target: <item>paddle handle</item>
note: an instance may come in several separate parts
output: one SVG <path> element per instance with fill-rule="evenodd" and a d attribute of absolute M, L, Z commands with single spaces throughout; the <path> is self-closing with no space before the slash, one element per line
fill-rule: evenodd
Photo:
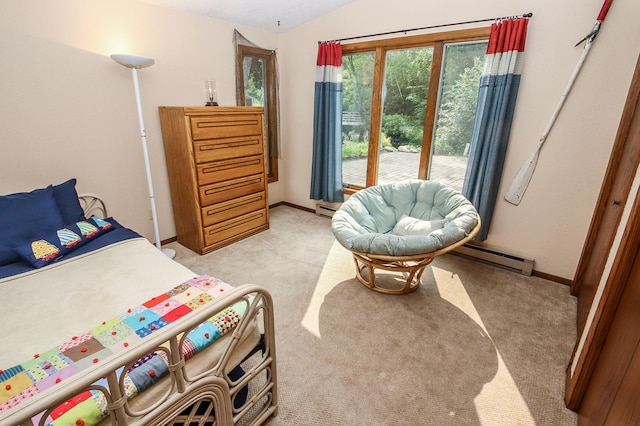
<path fill-rule="evenodd" d="M 599 21 L 604 21 L 608 12 L 613 1 L 614 0 L 605 0 L 599 13 L 597 19 Z"/>
<path fill-rule="evenodd" d="M 563 106 L 565 101 L 568 96 L 579 73 L 591 47 L 591 40 L 587 40 L 580 57 L 569 79 L 552 115 L 542 135 L 537 149 L 539 150 L 550 132 Z"/>

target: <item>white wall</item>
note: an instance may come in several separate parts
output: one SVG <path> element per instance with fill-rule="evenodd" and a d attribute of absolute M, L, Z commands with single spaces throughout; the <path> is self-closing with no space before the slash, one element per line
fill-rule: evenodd
<path fill-rule="evenodd" d="M 533 12 L 529 27 L 522 79 L 498 203 L 486 245 L 534 258 L 536 270 L 568 279 L 573 278 L 601 184 L 640 46 L 640 3 L 636 0 L 616 0 L 589 55 L 558 120 L 544 147 L 533 179 L 520 206 L 513 206 L 502 199 L 516 172 L 535 147 L 583 49 L 573 47 L 591 29 L 602 4 L 602 0 L 541 0 L 530 2 L 506 0 L 451 2 L 425 2 L 421 0 L 359 0 L 280 37 L 279 47 L 283 84 L 282 90 L 285 187 L 285 200 L 312 208 L 315 204 L 309 197 L 310 169 L 312 153 L 313 90 L 315 57 L 318 41 L 410 28 Z"/>
<path fill-rule="evenodd" d="M 232 33 L 235 24 L 127 0 L 23 0 L 0 2 L 0 166 L 0 194 L 33 189 L 77 176 L 81 192 L 96 192 L 106 199 L 115 218 L 149 238 L 152 233 L 131 73 L 108 58 L 110 53 L 133 53 L 154 57 L 156 64 L 139 72 L 145 120 L 159 214 L 162 240 L 175 235 L 157 107 L 161 105 L 203 105 L 203 80 L 216 78 L 220 105 L 235 105 Z M 281 82 L 283 157 L 280 163 L 280 182 L 269 186 L 270 203 L 285 201 L 308 207 L 315 205 L 309 198 L 316 41 L 415 27 L 532 12 L 523 75 L 501 194 L 536 144 L 582 50 L 572 46 L 591 29 L 602 0 L 540 0 L 529 2 L 507 0 L 432 2 L 417 0 L 357 0 L 351 4 L 280 36 L 249 28 L 236 26 L 246 37 L 264 48 L 278 48 Z M 640 45 L 640 1 L 616 0 L 544 150 L 532 182 L 520 207 L 499 200 L 487 244 L 535 258 L 537 271 L 572 279 L 604 173 Z"/>
<path fill-rule="evenodd" d="M 111 53 L 132 53 L 155 58 L 155 65 L 138 72 L 162 240 L 176 236 L 157 107 L 163 105 L 200 106 L 205 103 L 204 80 L 216 78 L 219 105 L 235 105 L 234 51 L 232 41 L 234 24 L 157 7 L 130 0 L 26 0 L 0 2 L 0 124 L 0 194 L 29 190 L 77 177 L 79 192 L 95 192 L 106 200 L 112 216 L 152 240 L 153 235 L 131 71 L 108 58 Z M 277 39 L 275 35 L 246 28 L 237 27 L 247 38 L 266 48 L 276 48 Z M 282 184 L 271 184 L 270 203 L 282 201 Z"/>

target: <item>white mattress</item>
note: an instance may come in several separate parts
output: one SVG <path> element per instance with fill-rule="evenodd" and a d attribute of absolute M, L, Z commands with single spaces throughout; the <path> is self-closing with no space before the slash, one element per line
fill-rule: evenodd
<path fill-rule="evenodd" d="M 192 271 L 167 257 L 145 239 L 137 238 L 120 242 L 90 253 L 31 272 L 0 280 L 0 368 L 6 368 L 20 363 L 39 353 L 44 352 L 67 340 L 123 313 L 130 307 L 136 306 L 195 276 Z"/>

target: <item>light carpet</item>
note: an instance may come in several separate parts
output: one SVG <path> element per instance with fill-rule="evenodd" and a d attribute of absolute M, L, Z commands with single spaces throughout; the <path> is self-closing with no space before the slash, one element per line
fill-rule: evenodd
<path fill-rule="evenodd" d="M 426 269 L 419 289 L 407 295 L 386 295 L 370 291 L 355 279 L 355 267 L 350 253 L 336 242 L 330 228 L 330 219 L 286 206 L 279 206 L 270 210 L 270 229 L 203 256 L 198 255 L 176 243 L 167 245 L 177 251 L 176 260 L 199 274 L 211 274 L 233 285 L 252 283 L 265 287 L 273 296 L 275 313 L 279 414 L 268 422 L 269 426 L 291 425 L 576 425 L 577 415 L 564 407 L 565 370 L 575 341 L 576 302 L 566 286 L 538 278 L 525 276 L 451 254 L 440 256 Z"/>

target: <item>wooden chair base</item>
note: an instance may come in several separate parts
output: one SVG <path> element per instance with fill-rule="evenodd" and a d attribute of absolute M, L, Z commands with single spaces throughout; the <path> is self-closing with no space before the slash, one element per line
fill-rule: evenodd
<path fill-rule="evenodd" d="M 474 238 L 480 230 L 481 224 L 479 219 L 478 222 L 471 232 L 464 238 L 455 243 L 436 251 L 430 253 L 405 256 L 396 256 L 380 255 L 351 251 L 353 256 L 356 267 L 356 278 L 369 289 L 386 294 L 395 294 L 397 295 L 410 293 L 416 290 L 421 284 L 421 278 L 425 268 L 438 256 L 446 253 L 464 244 Z M 375 270 L 377 269 L 407 274 L 406 280 L 402 288 L 390 288 L 377 285 L 375 279 Z M 364 270 L 367 270 L 368 279 L 362 275 Z"/>
<path fill-rule="evenodd" d="M 385 256 L 375 256 L 368 254 L 353 252 L 353 256 L 356 267 L 356 278 L 369 289 L 386 294 L 406 294 L 415 291 L 419 286 L 421 282 L 421 277 L 424 270 L 433 260 L 435 256 L 412 256 L 396 257 L 395 259 Z M 407 274 L 404 286 L 397 289 L 381 286 L 376 283 L 376 269 Z M 367 270 L 368 279 L 362 274 L 365 269 Z"/>

